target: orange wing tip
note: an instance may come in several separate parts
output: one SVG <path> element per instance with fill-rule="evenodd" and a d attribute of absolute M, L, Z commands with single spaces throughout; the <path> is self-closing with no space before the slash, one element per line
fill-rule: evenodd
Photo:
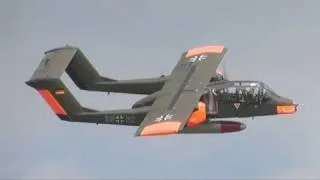
<path fill-rule="evenodd" d="M 188 50 L 186 56 L 187 57 L 189 57 L 201 54 L 210 53 L 222 53 L 225 48 L 226 47 L 217 45 L 215 46 L 206 46 L 194 48 Z"/>
<path fill-rule="evenodd" d="M 151 136 L 162 135 L 177 134 L 180 126 L 181 124 L 181 122 L 173 121 L 167 121 L 169 122 L 164 122 L 156 123 L 149 125 L 143 128 L 142 132 L 139 134 L 142 136 Z"/>
<path fill-rule="evenodd" d="M 277 110 L 277 114 L 292 114 L 296 112 L 297 110 L 297 105 L 293 104 L 294 105 L 277 105 L 277 109 L 275 110 Z"/>
<path fill-rule="evenodd" d="M 42 90 L 38 90 L 38 91 L 43 98 L 55 113 L 59 115 L 67 115 L 66 111 L 64 109 L 54 97 L 50 92 L 51 91 L 44 89 L 40 89 Z"/>

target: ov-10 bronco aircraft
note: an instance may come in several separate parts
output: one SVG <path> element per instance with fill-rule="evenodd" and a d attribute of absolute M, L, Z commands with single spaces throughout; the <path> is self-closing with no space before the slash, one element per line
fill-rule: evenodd
<path fill-rule="evenodd" d="M 184 52 L 170 75 L 143 79 L 117 80 L 101 76 L 95 69 L 79 48 L 69 46 L 57 48 L 47 51 L 39 66 L 26 84 L 36 89 L 48 104 L 56 115 L 62 120 L 73 122 L 80 122 L 134 126 L 138 126 L 135 136 L 151 136 L 175 134 L 223 133 L 236 132 L 245 129 L 246 125 L 240 122 L 227 120 L 231 118 L 237 118 L 296 113 L 298 105 L 291 100 L 278 95 L 262 81 L 237 81 L 229 80 L 219 68 L 227 49 L 223 46 L 217 45 L 209 45 L 189 49 Z M 146 95 L 145 97 L 134 103 L 130 109 L 125 109 L 101 111 L 84 107 L 77 101 L 60 78 L 65 71 L 81 90 L 123 93 Z"/>

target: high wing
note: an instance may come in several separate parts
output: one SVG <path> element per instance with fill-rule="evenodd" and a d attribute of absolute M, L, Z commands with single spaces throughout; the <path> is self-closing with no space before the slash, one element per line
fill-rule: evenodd
<path fill-rule="evenodd" d="M 216 70 L 227 50 L 224 46 L 206 46 L 202 47 L 194 48 L 183 53 L 179 61 L 171 73 L 169 78 L 164 85 L 161 91 L 162 95 L 156 99 L 151 108 L 142 122 L 136 132 L 136 136 L 148 136 L 157 135 L 176 134 L 184 128 L 191 114 L 198 103 L 201 96 L 205 90 L 206 86 L 212 77 L 216 76 Z"/>

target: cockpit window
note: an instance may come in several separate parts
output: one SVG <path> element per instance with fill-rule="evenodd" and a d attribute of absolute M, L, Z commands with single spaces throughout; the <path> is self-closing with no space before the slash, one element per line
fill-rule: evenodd
<path fill-rule="evenodd" d="M 266 84 L 263 85 L 263 86 L 267 91 L 273 95 L 278 96 L 273 89 L 272 89 Z"/>
<path fill-rule="evenodd" d="M 260 85 L 260 83 L 259 82 L 251 81 L 240 81 L 238 82 L 234 82 L 234 86 L 239 87 L 237 86 L 246 87 L 259 87 Z"/>
<path fill-rule="evenodd" d="M 232 86 L 215 89 L 213 89 L 214 93 L 219 96 L 219 100 L 222 101 L 229 103 L 237 103 L 237 102 L 253 104 L 259 104 L 265 102 L 266 102 L 272 99 L 276 96 L 278 96 L 273 89 L 272 89 L 267 85 L 261 82 L 257 81 L 234 81 Z"/>
<path fill-rule="evenodd" d="M 263 85 L 265 89 L 270 91 L 273 92 L 275 92 L 266 84 Z"/>

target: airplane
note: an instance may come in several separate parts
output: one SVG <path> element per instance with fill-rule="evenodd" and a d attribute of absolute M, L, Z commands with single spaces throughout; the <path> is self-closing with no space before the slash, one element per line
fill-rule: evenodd
<path fill-rule="evenodd" d="M 222 45 L 207 45 L 186 49 L 173 69 L 171 74 L 148 78 L 119 80 L 101 76 L 78 47 L 68 45 L 46 51 L 41 62 L 29 80 L 24 83 L 37 90 L 55 114 L 62 120 L 72 122 L 136 126 L 135 137 L 187 134 L 210 134 L 238 132 L 246 129 L 246 124 L 230 119 L 235 118 L 239 119 L 260 116 L 266 116 L 297 113 L 297 105 L 293 100 L 279 95 L 262 81 L 242 80 L 230 80 L 221 69 L 222 60 L 228 49 Z M 101 111 L 82 106 L 71 93 L 60 77 L 66 72 L 79 89 L 89 91 L 109 92 L 145 95 L 144 97 L 133 104 L 131 108 Z"/>

